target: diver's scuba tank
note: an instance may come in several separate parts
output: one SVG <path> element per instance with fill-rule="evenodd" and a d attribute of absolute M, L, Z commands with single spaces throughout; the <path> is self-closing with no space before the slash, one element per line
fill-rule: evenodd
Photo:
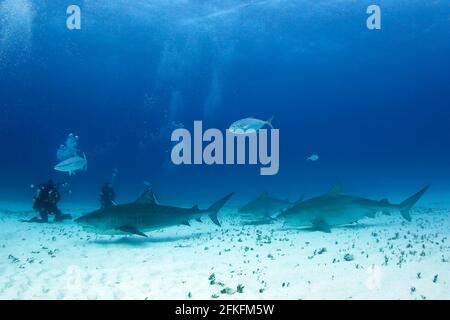
<path fill-rule="evenodd" d="M 58 187 L 67 187 L 70 185 L 66 182 L 60 182 L 62 183 L 57 183 L 52 185 L 52 187 L 48 190 L 46 191 L 48 192 L 47 199 L 51 202 L 55 203 L 59 201 L 61 197 L 59 191 L 58 192 Z M 36 202 L 41 199 L 44 195 L 42 195 L 42 192 L 48 187 L 48 183 L 43 183 L 35 185 L 31 183 L 30 188 L 32 189 L 36 188 L 35 196 L 33 198 L 33 207 L 37 206 L 36 205 Z"/>

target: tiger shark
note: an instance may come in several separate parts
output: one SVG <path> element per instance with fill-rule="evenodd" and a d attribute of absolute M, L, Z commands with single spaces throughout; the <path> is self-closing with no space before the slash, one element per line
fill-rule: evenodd
<path fill-rule="evenodd" d="M 259 224 L 270 223 L 274 222 L 275 218 L 279 213 L 296 204 L 302 201 L 303 196 L 296 202 L 292 202 L 288 200 L 280 199 L 270 196 L 266 191 L 257 198 L 249 202 L 240 208 L 238 212 L 245 215 L 250 215 L 250 216 L 259 218 L 259 219 L 248 224 Z"/>
<path fill-rule="evenodd" d="M 158 204 L 155 195 L 150 189 L 146 189 L 135 202 L 100 209 L 82 216 L 75 220 L 84 227 L 100 234 L 130 234 L 148 237 L 144 232 L 151 231 L 177 225 L 190 225 L 189 221 L 194 219 L 200 222 L 203 215 L 208 215 L 214 224 L 221 226 L 217 216 L 218 212 L 233 194 L 231 193 L 216 202 L 207 209 L 202 210 L 196 205 L 191 208 L 183 208 Z"/>
<path fill-rule="evenodd" d="M 303 201 L 284 211 L 278 215 L 277 219 L 282 219 L 286 225 L 290 225 L 298 227 L 312 227 L 317 230 L 325 232 L 331 232 L 331 228 L 336 226 L 347 225 L 358 221 L 366 217 L 374 218 L 377 212 L 381 212 L 385 214 L 389 214 L 394 211 L 399 211 L 402 217 L 407 221 L 411 221 L 410 210 L 429 188 L 429 185 L 425 187 L 410 197 L 399 204 L 392 204 L 386 199 L 378 201 L 344 194 L 340 185 L 337 185 L 332 188 L 324 195 Z"/>

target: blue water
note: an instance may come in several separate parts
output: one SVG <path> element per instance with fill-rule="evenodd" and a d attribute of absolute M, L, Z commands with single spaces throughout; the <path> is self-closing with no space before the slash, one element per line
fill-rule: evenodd
<path fill-rule="evenodd" d="M 110 178 L 113 170 L 118 169 L 115 185 L 119 202 L 131 201 L 144 186 L 143 181 L 150 181 L 162 200 L 174 203 L 208 203 L 230 191 L 236 191 L 235 203 L 265 191 L 294 200 L 301 194 L 313 195 L 323 192 L 339 180 L 349 193 L 400 201 L 428 183 L 433 185 L 423 202 L 450 203 L 450 40 L 449 1 L 376 1 L 382 10 L 382 29 L 373 31 L 366 29 L 366 8 L 373 1 L 149 1 L 52 1 L 0 0 L 0 190 L 2 199 L 31 201 L 30 184 L 52 179 L 70 183 L 71 194 L 64 193 L 64 201 L 84 203 L 97 201 L 100 186 Z M 170 160 L 170 133 L 178 124 L 192 130 L 194 120 L 203 120 L 203 126 L 225 130 L 233 121 L 250 116 L 262 119 L 274 117 L 273 125 L 280 130 L 280 172 L 273 176 L 259 176 L 259 166 L 174 166 Z M 54 169 L 57 148 L 71 132 L 80 136 L 80 148 L 88 155 L 88 170 L 71 177 Z M 82 29 L 69 31 L 66 27 L 66 8 L 70 3 L 81 6 Z M 305 158 L 316 152 L 320 161 L 308 162 Z"/>

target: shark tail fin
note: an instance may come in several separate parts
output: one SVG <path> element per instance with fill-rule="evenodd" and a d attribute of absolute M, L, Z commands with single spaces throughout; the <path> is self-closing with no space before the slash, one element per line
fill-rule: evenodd
<path fill-rule="evenodd" d="M 293 204 L 295 205 L 300 203 L 303 202 L 304 198 L 305 198 L 305 194 L 302 194 Z"/>
<path fill-rule="evenodd" d="M 272 122 L 274 118 L 274 116 L 273 116 L 267 120 L 266 123 L 266 124 L 272 128 L 273 129 L 274 128 L 272 124 Z"/>
<path fill-rule="evenodd" d="M 218 212 L 234 193 L 231 193 L 216 202 L 210 206 L 207 210 L 209 217 L 213 222 L 215 224 L 219 226 L 221 226 L 217 216 Z"/>
<path fill-rule="evenodd" d="M 83 155 L 85 162 L 84 170 L 87 171 L 88 165 L 87 159 L 85 154 L 83 151 Z"/>
<path fill-rule="evenodd" d="M 411 221 L 410 211 L 411 209 L 423 195 L 428 189 L 429 189 L 430 185 L 428 185 L 404 201 L 399 205 L 400 207 L 400 212 L 403 218 L 407 220 L 407 221 Z"/>

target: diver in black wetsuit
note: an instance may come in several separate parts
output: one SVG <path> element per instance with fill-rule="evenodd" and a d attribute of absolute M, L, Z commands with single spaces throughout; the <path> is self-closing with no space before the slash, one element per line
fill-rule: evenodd
<path fill-rule="evenodd" d="M 58 209 L 57 204 L 60 200 L 61 196 L 58 190 L 58 185 L 55 185 L 51 179 L 45 184 L 39 185 L 36 194 L 34 198 L 33 209 L 39 212 L 40 218 L 34 217 L 28 222 L 39 222 L 43 223 L 48 222 L 48 215 L 52 214 L 55 215 L 54 221 L 59 221 L 67 219 L 72 219 L 71 215 L 67 214 L 62 214 L 62 212 Z"/>
<path fill-rule="evenodd" d="M 109 182 L 108 182 L 103 185 L 100 195 L 100 199 L 101 207 L 104 208 L 108 208 L 115 205 L 115 192 L 111 183 Z"/>

